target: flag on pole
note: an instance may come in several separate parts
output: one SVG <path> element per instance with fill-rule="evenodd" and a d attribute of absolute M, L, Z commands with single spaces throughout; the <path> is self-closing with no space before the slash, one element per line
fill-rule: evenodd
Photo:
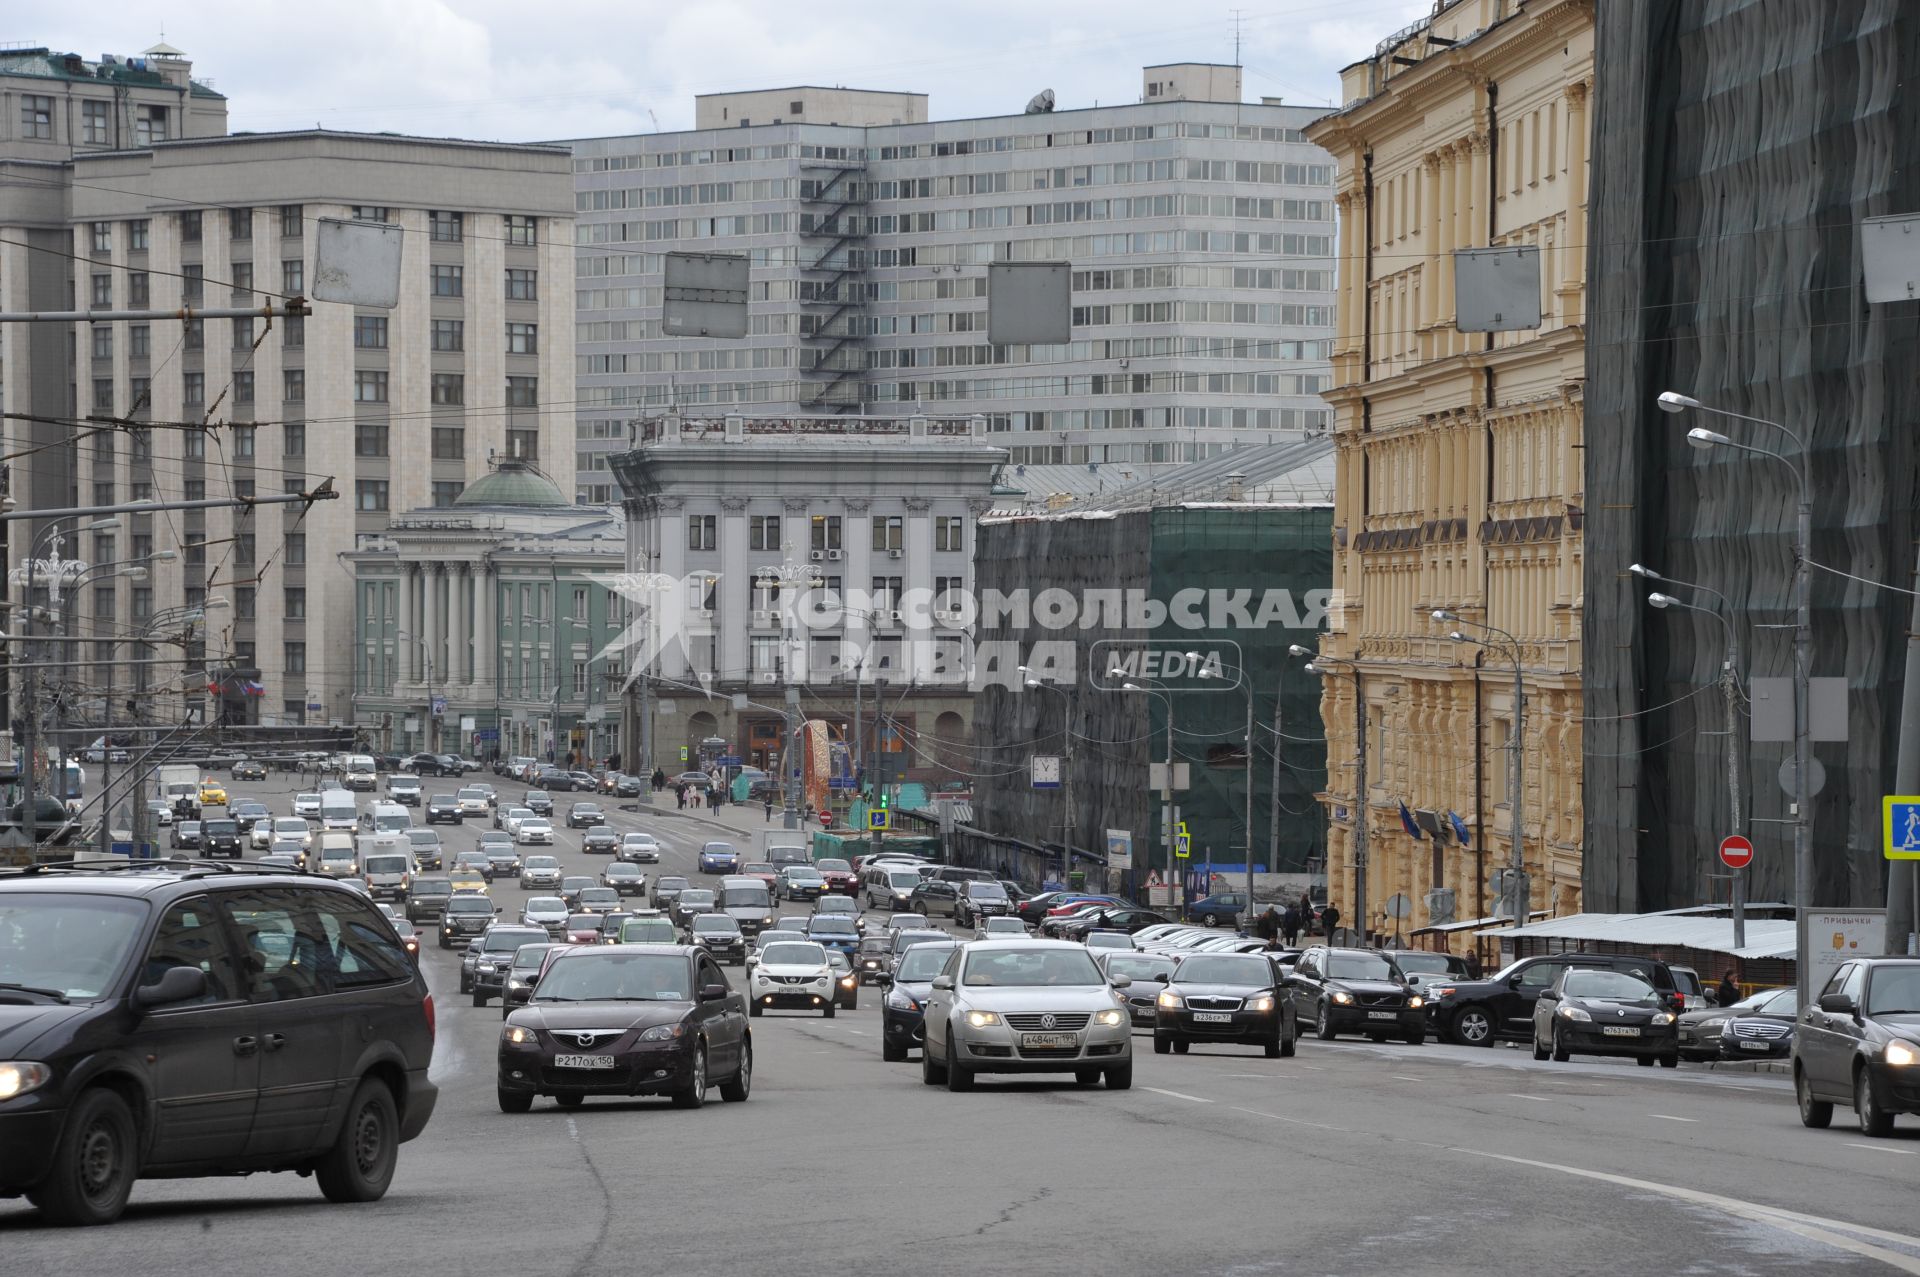
<path fill-rule="evenodd" d="M 1461 816 L 1449 808 L 1448 817 L 1459 844 L 1463 847 L 1471 847 L 1471 840 L 1469 830 Z"/>
<path fill-rule="evenodd" d="M 1405 802 L 1399 802 L 1399 815 L 1404 830 L 1415 840 L 1422 840 L 1422 834 Z"/>

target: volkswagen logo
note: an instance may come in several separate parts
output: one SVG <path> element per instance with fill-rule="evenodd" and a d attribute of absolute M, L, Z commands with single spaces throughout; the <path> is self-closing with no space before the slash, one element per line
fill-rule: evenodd
<path fill-rule="evenodd" d="M 1055 1015 L 1051 1013 L 1041 1015 L 1040 1024 L 1043 1029 L 1052 1029 L 1056 1027 L 1057 1023 L 1057 1019 Z"/>

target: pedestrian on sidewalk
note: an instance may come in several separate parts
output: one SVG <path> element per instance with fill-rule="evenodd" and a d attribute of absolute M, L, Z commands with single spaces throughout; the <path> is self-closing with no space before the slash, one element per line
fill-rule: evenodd
<path fill-rule="evenodd" d="M 1717 1005 L 1724 1007 L 1731 1006 L 1740 999 L 1740 991 L 1730 971 L 1723 975 L 1717 991 Z"/>
<path fill-rule="evenodd" d="M 1285 943 L 1289 948 L 1294 945 L 1300 929 L 1300 917 L 1297 904 L 1290 902 L 1280 919 L 1280 929 Z"/>
<path fill-rule="evenodd" d="M 653 791 L 657 793 L 665 787 L 666 781 L 665 775 L 660 768 L 656 767 L 653 772 L 651 778 L 651 787 Z"/>
<path fill-rule="evenodd" d="M 1330 900 L 1321 912 L 1321 920 L 1326 938 L 1331 944 L 1341 915 L 1334 903 Z"/>
<path fill-rule="evenodd" d="M 1269 948 L 1273 947 L 1280 933 L 1280 918 L 1272 904 L 1269 904 L 1266 910 L 1259 915 L 1255 923 L 1255 932 L 1258 938 L 1266 942 Z"/>
<path fill-rule="evenodd" d="M 684 810 L 686 806 L 686 787 L 683 785 L 675 785 L 674 790 L 678 810 Z"/>
<path fill-rule="evenodd" d="M 773 811 L 773 800 L 770 793 L 764 796 L 765 819 L 770 823 L 772 819 Z"/>

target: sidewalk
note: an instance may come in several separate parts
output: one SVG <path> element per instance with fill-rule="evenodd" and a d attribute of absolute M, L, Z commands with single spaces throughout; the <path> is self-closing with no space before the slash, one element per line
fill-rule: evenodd
<path fill-rule="evenodd" d="M 750 839 L 755 847 L 762 832 L 784 830 L 782 807 L 776 805 L 771 823 L 766 818 L 762 805 L 729 804 L 714 811 L 691 803 L 683 810 L 676 807 L 670 790 L 658 794 L 643 795 L 639 800 L 623 800 L 620 806 L 643 816 L 668 821 L 683 821 L 692 827 L 714 830 L 733 837 Z M 817 824 L 809 824 L 796 831 L 808 837 L 819 828 Z"/>

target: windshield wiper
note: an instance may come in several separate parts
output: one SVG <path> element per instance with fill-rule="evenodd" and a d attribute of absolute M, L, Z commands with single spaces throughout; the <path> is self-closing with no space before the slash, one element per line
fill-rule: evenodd
<path fill-rule="evenodd" d="M 63 1005 L 69 1004 L 69 998 L 60 990 L 9 982 L 0 982 L 0 991 L 10 991 L 31 994 L 47 998 Z"/>

